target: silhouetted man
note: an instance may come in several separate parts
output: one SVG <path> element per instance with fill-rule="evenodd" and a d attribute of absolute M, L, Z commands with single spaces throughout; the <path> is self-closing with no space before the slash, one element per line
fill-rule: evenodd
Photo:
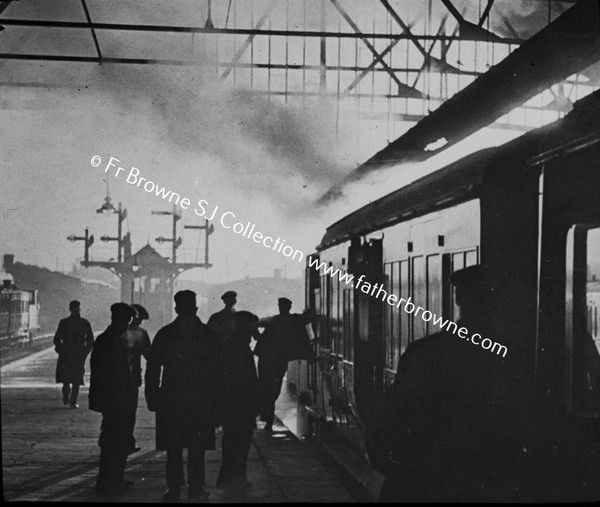
<path fill-rule="evenodd" d="M 257 323 L 257 327 L 264 327 L 264 332 L 253 335 L 258 340 L 253 353 L 259 357 L 258 364 L 258 377 L 261 394 L 261 419 L 266 422 L 264 429 L 268 432 L 272 431 L 275 415 L 275 404 L 280 393 L 283 379 L 287 370 L 288 360 L 287 342 L 290 336 L 295 333 L 295 327 L 298 322 L 297 317 L 290 314 L 292 303 L 288 298 L 278 298 L 279 315 L 261 320 Z"/>
<path fill-rule="evenodd" d="M 222 465 L 217 482 L 217 487 L 232 491 L 242 491 L 249 486 L 246 476 L 247 455 L 250 449 L 256 417 L 260 409 L 260 394 L 253 355 L 249 346 L 255 325 L 258 321 L 258 316 L 246 311 L 240 311 L 233 314 L 234 332 L 223 342 L 223 374 L 221 394 L 219 404 L 219 419 L 223 428 L 222 453 Z"/>
<path fill-rule="evenodd" d="M 135 314 L 135 310 L 130 305 L 123 303 L 116 303 L 111 306 L 111 324 L 97 339 L 93 347 L 90 364 L 91 368 L 89 399 L 89 409 L 102 413 L 102 420 L 99 444 L 101 450 L 99 472 L 96 488 L 101 495 L 111 497 L 115 496 L 122 492 L 125 486 L 133 484 L 123 478 L 127 458 L 131 445 L 132 426 L 135 422 L 135 413 L 137 405 L 138 389 L 131 366 L 126 340 L 126 333 L 129 323 Z"/>
<path fill-rule="evenodd" d="M 80 386 L 84 384 L 85 361 L 92 348 L 94 340 L 93 333 L 89 321 L 80 316 L 80 301 L 70 301 L 69 308 L 72 315 L 60 321 L 54 339 L 55 351 L 59 354 L 56 370 L 56 383 L 62 383 L 63 403 L 73 408 L 78 408 L 77 399 Z"/>
<path fill-rule="evenodd" d="M 187 290 L 178 292 L 175 296 L 175 310 L 178 315 L 174 322 L 162 328 L 153 341 L 145 375 L 145 391 L 149 410 L 156 412 L 156 450 L 167 450 L 166 472 L 168 489 L 164 495 L 164 501 L 177 501 L 180 497 L 180 488 L 185 484 L 182 459 L 183 449 L 188 448 L 187 470 L 188 474 L 188 498 L 195 499 L 209 496 L 204 490 L 205 480 L 204 455 L 206 450 L 215 448 L 216 405 L 218 398 L 221 371 L 218 339 L 212 330 L 197 318 L 196 293 Z"/>
<path fill-rule="evenodd" d="M 146 309 L 140 304 L 131 304 L 137 314 L 133 318 L 126 333 L 126 340 L 130 362 L 136 385 L 140 387 L 142 383 L 141 368 L 141 358 L 142 356 L 147 360 L 149 356 L 151 346 L 151 342 L 147 331 L 139 325 L 145 320 L 149 320 L 149 315 Z M 131 429 L 131 441 L 130 454 L 137 452 L 142 448 L 136 446 L 136 440 L 134 434 L 134 430 L 136 418 L 134 413 Z"/>
<path fill-rule="evenodd" d="M 222 300 L 225 306 L 222 310 L 211 315 L 207 323 L 207 324 L 217 335 L 221 343 L 233 333 L 233 316 L 235 312 L 234 307 L 237 301 L 237 293 L 233 291 L 226 291 L 221 297 Z"/>
<path fill-rule="evenodd" d="M 527 497 L 523 482 L 535 426 L 531 411 L 535 410 L 533 385 L 526 376 L 512 369 L 509 356 L 505 359 L 468 341 L 475 333 L 503 342 L 497 331 L 491 324 L 491 298 L 493 290 L 489 283 L 487 268 L 481 266 L 473 266 L 453 273 L 451 280 L 456 289 L 456 301 L 460 308 L 461 317 L 456 325 L 469 329 L 465 339 L 449 331 L 443 331 L 426 337 L 411 344 L 399 360 L 395 382 L 380 411 L 378 419 L 368 436 L 369 455 L 374 465 L 386 475 L 380 502 L 517 501 Z"/>

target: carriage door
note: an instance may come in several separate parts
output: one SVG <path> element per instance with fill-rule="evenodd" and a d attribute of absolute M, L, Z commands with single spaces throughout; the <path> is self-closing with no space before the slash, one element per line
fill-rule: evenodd
<path fill-rule="evenodd" d="M 567 244 L 566 325 L 566 408 L 573 415 L 591 418 L 600 418 L 600 224 L 575 224 L 569 232 Z"/>
<path fill-rule="evenodd" d="M 356 280 L 362 275 L 364 284 L 354 289 L 354 297 L 356 321 L 354 336 L 354 392 L 357 406 L 364 419 L 367 414 L 373 413 L 373 406 L 376 402 L 376 395 L 382 391 L 383 370 L 381 362 L 381 334 L 382 312 L 381 302 L 374 297 L 367 293 L 369 283 L 372 288 L 375 283 L 382 283 L 383 279 L 382 270 L 383 261 L 382 252 L 382 239 L 377 239 L 361 244 L 357 241 L 350 246 L 349 253 L 349 267 Z"/>

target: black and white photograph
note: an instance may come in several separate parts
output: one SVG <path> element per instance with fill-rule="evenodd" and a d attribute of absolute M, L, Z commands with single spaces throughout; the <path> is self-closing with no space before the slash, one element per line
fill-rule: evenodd
<path fill-rule="evenodd" d="M 0 380 L 2 495 L 5 502 L 185 503 L 588 503 L 600 501 L 600 0 L 0 0 Z"/>

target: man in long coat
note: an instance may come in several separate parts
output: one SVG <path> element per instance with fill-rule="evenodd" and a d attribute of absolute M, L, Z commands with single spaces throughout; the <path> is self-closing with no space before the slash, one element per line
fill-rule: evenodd
<path fill-rule="evenodd" d="M 62 383 L 63 403 L 73 408 L 78 408 L 77 401 L 80 386 L 84 384 L 84 372 L 86 359 L 92 348 L 94 340 L 93 333 L 89 321 L 80 316 L 80 301 L 70 301 L 69 308 L 72 315 L 60 321 L 54 339 L 55 351 L 59 354 L 56 370 L 56 383 Z"/>
<path fill-rule="evenodd" d="M 203 488 L 205 481 L 204 456 L 206 450 L 215 448 L 216 405 L 219 391 L 220 367 L 220 358 L 218 338 L 197 316 L 196 293 L 187 290 L 178 292 L 175 296 L 175 310 L 178 315 L 174 322 L 160 329 L 153 342 L 146 368 L 145 383 L 146 398 L 149 410 L 156 412 L 156 450 L 167 450 L 166 472 L 168 489 L 164 496 L 164 501 L 177 501 L 180 497 L 180 488 L 185 484 L 182 460 L 183 449 L 188 448 L 187 470 L 188 474 L 188 497 L 194 499 L 208 496 Z"/>
<path fill-rule="evenodd" d="M 256 326 L 265 328 L 262 333 L 255 332 L 254 337 L 258 340 L 253 353 L 259 357 L 258 364 L 258 377 L 262 400 L 261 407 L 261 419 L 266 422 L 264 430 L 268 432 L 272 431 L 275 415 L 275 404 L 281 390 L 282 382 L 288 367 L 289 341 L 298 333 L 298 327 L 302 328 L 303 324 L 297 315 L 290 314 L 292 303 L 288 298 L 278 298 L 279 315 L 260 320 Z"/>
<path fill-rule="evenodd" d="M 221 310 L 211 315 L 207 323 L 207 324 L 218 336 L 220 343 L 223 343 L 232 333 L 234 328 L 233 317 L 235 313 L 235 309 L 234 308 L 237 301 L 237 293 L 233 291 L 226 291 L 221 297 L 225 307 Z"/>
<path fill-rule="evenodd" d="M 260 409 L 260 393 L 253 354 L 249 346 L 254 326 L 258 321 L 258 316 L 246 311 L 240 311 L 233 314 L 234 332 L 223 342 L 223 354 L 224 360 L 222 366 L 223 378 L 218 413 L 220 422 L 223 428 L 222 453 L 222 465 L 217 482 L 217 487 L 232 491 L 242 491 L 249 485 L 246 474 L 247 457 L 250 449 L 256 418 Z"/>
<path fill-rule="evenodd" d="M 125 486 L 132 484 L 124 480 L 124 471 L 131 444 L 131 429 L 135 421 L 135 413 L 137 405 L 138 389 L 132 369 L 125 336 L 129 323 L 135 314 L 135 310 L 124 302 L 111 305 L 111 324 L 97 339 L 93 347 L 90 364 L 91 372 L 89 396 L 89 409 L 103 414 L 99 444 L 101 450 L 99 472 L 96 488 L 101 495 L 112 497 L 122 492 Z"/>
<path fill-rule="evenodd" d="M 503 341 L 492 321 L 490 300 L 494 291 L 488 282 L 487 270 L 482 266 L 473 266 L 456 272 L 450 279 L 456 289 L 456 301 L 462 313 L 457 325 L 469 329 L 466 339 L 444 330 L 412 343 L 399 360 L 395 382 L 380 409 L 376 423 L 370 429 L 367 443 L 371 462 L 387 477 L 379 499 L 383 502 L 513 502 L 528 499 L 534 488 L 525 483 L 530 480 L 532 444 L 537 425 L 533 415 L 535 394 L 533 382 L 510 361 L 513 357 L 503 358 L 468 341 L 474 333 Z"/>

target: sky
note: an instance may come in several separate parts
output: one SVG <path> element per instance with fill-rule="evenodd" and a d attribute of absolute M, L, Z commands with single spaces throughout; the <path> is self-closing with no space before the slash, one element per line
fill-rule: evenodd
<path fill-rule="evenodd" d="M 347 120 L 340 126 L 335 103 L 324 99 L 304 107 L 256 96 L 215 81 L 204 68 L 10 61 L 2 60 L 0 91 L 0 174 L 0 253 L 14 253 L 17 261 L 68 270 L 83 257 L 83 243 L 66 241 L 68 234 L 82 235 L 87 226 L 97 239 L 91 250 L 93 260 L 116 258 L 116 244 L 100 242 L 101 235 L 115 236 L 117 217 L 96 214 L 106 195 L 105 165 L 93 167 L 89 160 L 97 154 L 105 164 L 113 156 L 126 171 L 136 166 L 144 177 L 195 201 L 201 199 L 235 214 L 241 222 L 256 223 L 256 230 L 284 240 L 307 255 L 314 251 L 327 226 L 351 211 L 475 149 L 495 145 L 515 137 L 519 132 L 486 130 L 428 161 L 381 171 L 347 189 L 345 198 L 328 207 L 318 207 L 314 201 L 356 165 L 353 140 L 343 132 L 354 132 L 358 126 Z M 271 276 L 274 269 L 282 269 L 288 277 L 301 277 L 302 265 L 217 225 L 210 241 L 211 270 L 192 270 L 184 277 L 218 283 L 250 276 Z M 158 245 L 153 239 L 171 234 L 170 217 L 150 215 L 153 210 L 167 211 L 172 208 L 159 198 L 109 175 L 110 196 L 115 206 L 120 201 L 129 212 L 124 231 L 131 231 L 134 252 L 149 242 L 163 255 L 170 256 L 170 244 Z M 89 2 L 95 20 L 104 21 L 115 17 L 124 22 L 146 22 L 177 13 L 180 22 L 201 25 L 204 13 L 192 10 L 192 2 L 156 2 L 153 10 L 139 2 L 106 2 Z M 44 52 L 76 51 L 80 54 L 94 54 L 89 34 L 69 32 L 51 36 L 37 29 L 6 30 L 0 33 L 0 51 L 32 51 L 42 45 Z M 33 14 L 41 18 L 82 20 L 78 3 L 50 0 L 46 2 L 20 2 L 6 10 L 3 16 L 26 17 Z M 181 225 L 204 225 L 189 207 L 179 223 L 184 245 L 178 251 L 179 261 L 202 262 L 204 241 L 195 231 L 183 231 Z M 101 41 L 106 55 L 119 50 L 125 41 L 112 33 Z M 174 59 L 182 46 L 172 41 L 158 40 L 152 43 Z M 148 51 L 147 42 L 129 41 L 138 52 Z"/>

